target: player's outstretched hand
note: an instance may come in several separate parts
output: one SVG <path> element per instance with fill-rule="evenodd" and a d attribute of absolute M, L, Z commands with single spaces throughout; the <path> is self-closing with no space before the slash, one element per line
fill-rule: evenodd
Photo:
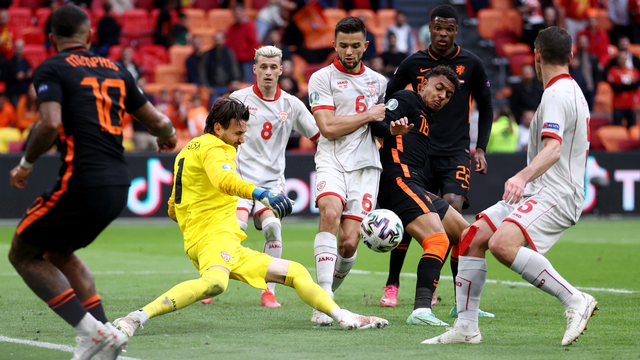
<path fill-rule="evenodd" d="M 503 200 L 511 205 L 515 204 L 521 200 L 524 194 L 524 190 L 526 185 L 526 181 L 518 174 L 510 178 L 505 184 L 505 191 L 503 195 Z"/>
<path fill-rule="evenodd" d="M 33 172 L 33 168 L 26 168 L 20 165 L 18 165 L 10 171 L 10 185 L 18 189 L 23 189 L 27 182 L 27 177 Z"/>
<path fill-rule="evenodd" d="M 284 195 L 280 193 L 274 192 L 267 190 L 260 189 L 256 189 L 253 193 L 253 198 L 260 201 L 264 205 L 268 207 L 274 214 L 278 218 L 282 218 L 291 214 L 292 212 L 292 206 L 296 203 Z"/>
<path fill-rule="evenodd" d="M 475 171 L 481 174 L 486 174 L 487 170 L 487 163 L 485 157 L 485 153 L 483 149 L 478 148 L 477 150 L 476 148 L 476 152 L 474 155 Z"/>
<path fill-rule="evenodd" d="M 158 145 L 158 149 L 157 152 L 159 153 L 163 151 L 166 152 L 170 152 L 174 150 L 177 144 L 178 139 L 176 134 L 166 137 L 158 137 L 156 140 Z"/>
<path fill-rule="evenodd" d="M 408 133 L 414 126 L 414 124 L 409 124 L 408 118 L 407 117 L 403 117 L 403 118 L 397 120 L 390 123 L 390 131 L 391 135 L 395 136 L 400 135 L 404 135 Z"/>
<path fill-rule="evenodd" d="M 379 122 L 384 120 L 385 116 L 385 105 L 383 104 L 377 104 L 367 111 L 369 114 L 371 118 L 371 122 Z"/>

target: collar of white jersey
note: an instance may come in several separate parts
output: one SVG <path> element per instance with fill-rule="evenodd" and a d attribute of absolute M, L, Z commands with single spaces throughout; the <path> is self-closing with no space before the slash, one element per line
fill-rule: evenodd
<path fill-rule="evenodd" d="M 359 72 L 357 73 L 348 72 L 346 68 L 341 64 L 338 58 L 335 58 L 333 62 L 333 64 L 339 71 L 349 75 L 360 75 L 364 73 L 365 71 L 365 66 L 361 61 L 361 68 Z"/>
<path fill-rule="evenodd" d="M 567 73 L 563 73 L 554 77 L 550 80 L 545 88 L 546 89 L 553 85 L 554 84 L 558 81 L 562 79 L 567 79 L 572 80 L 572 79 L 571 75 Z"/>
<path fill-rule="evenodd" d="M 253 88 L 254 93 L 262 100 L 267 102 L 271 102 L 275 101 L 279 99 L 281 95 L 281 89 L 279 85 L 277 85 L 277 88 L 275 96 L 273 100 L 269 100 L 264 98 L 263 95 L 260 90 L 256 83 L 254 83 Z"/>

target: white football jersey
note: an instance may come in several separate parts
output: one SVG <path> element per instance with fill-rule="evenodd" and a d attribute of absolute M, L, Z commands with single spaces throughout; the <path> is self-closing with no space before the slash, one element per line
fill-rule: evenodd
<path fill-rule="evenodd" d="M 336 57 L 332 64 L 315 72 L 310 78 L 308 88 L 310 105 L 313 111 L 324 109 L 334 110 L 335 116 L 350 116 L 365 112 L 375 105 L 384 103 L 387 82 L 384 76 L 362 65 L 360 73 L 356 74 L 348 73 Z M 318 148 L 315 159 L 317 165 L 337 166 L 344 171 L 351 171 L 367 167 L 375 167 L 381 169 L 378 150 L 369 125 L 366 124 L 349 134 L 329 140 L 321 135 L 319 139 Z"/>
<path fill-rule="evenodd" d="M 239 101 L 246 105 L 250 111 L 250 115 L 245 136 L 245 143 L 239 146 L 236 159 L 237 163 L 237 172 L 245 180 L 251 182 L 258 186 L 275 181 L 284 175 L 285 165 L 285 151 L 292 129 L 312 140 L 318 139 L 319 132 L 313 116 L 299 99 L 281 90 L 279 86 L 274 100 L 268 100 L 264 99 L 257 85 L 253 86 L 233 92 L 230 97 Z"/>
<path fill-rule="evenodd" d="M 558 197 L 558 204 L 561 210 L 576 223 L 581 213 L 585 195 L 584 186 L 585 173 L 589 147 L 589 121 L 590 115 L 588 105 L 580 88 L 569 74 L 563 74 L 552 79 L 545 88 L 541 102 L 531 123 L 527 156 L 528 164 L 543 150 L 543 137 L 551 137 L 561 141 L 561 158 L 541 176 L 528 184 L 524 194 L 538 193 L 544 186 L 553 191 Z"/>

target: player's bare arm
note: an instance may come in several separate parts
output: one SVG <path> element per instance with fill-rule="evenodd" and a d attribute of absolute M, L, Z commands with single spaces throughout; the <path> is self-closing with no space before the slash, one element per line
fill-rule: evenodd
<path fill-rule="evenodd" d="M 377 104 L 370 109 L 360 114 L 348 116 L 335 116 L 334 110 L 324 109 L 316 110 L 314 113 L 314 117 L 321 133 L 325 138 L 330 139 L 346 135 L 356 130 L 362 126 L 370 122 L 379 122 L 384 120 L 385 112 L 384 104 Z"/>
<path fill-rule="evenodd" d="M 51 101 L 52 102 L 45 102 L 40 105 L 39 118 L 35 125 L 25 153 L 19 165 L 10 171 L 10 180 L 11 186 L 19 189 L 23 189 L 27 182 L 27 178 L 33 171 L 32 165 L 38 158 L 52 147 L 57 136 L 60 127 L 62 123 L 61 116 L 61 107 L 60 103 Z"/>
<path fill-rule="evenodd" d="M 162 151 L 171 152 L 175 147 L 177 143 L 177 137 L 171 121 L 164 114 L 157 110 L 154 106 L 148 102 L 132 114 L 134 118 L 148 127 L 150 134 L 157 137 L 158 148 L 158 152 Z"/>
<path fill-rule="evenodd" d="M 525 185 L 529 182 L 539 177 L 543 174 L 560 159 L 561 153 L 561 142 L 554 138 L 546 137 L 543 141 L 543 150 L 532 160 L 530 164 L 511 178 L 505 184 L 505 191 L 503 196 L 503 200 L 510 204 L 514 204 L 522 199 L 524 192 Z"/>

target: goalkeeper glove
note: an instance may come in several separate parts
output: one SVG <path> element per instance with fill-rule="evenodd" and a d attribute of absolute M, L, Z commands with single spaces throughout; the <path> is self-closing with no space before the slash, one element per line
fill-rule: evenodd
<path fill-rule="evenodd" d="M 284 195 L 280 193 L 274 192 L 267 190 L 257 188 L 253 191 L 252 195 L 253 199 L 260 201 L 264 205 L 268 207 L 274 214 L 278 218 L 282 218 L 292 213 L 292 207 L 295 202 Z"/>

